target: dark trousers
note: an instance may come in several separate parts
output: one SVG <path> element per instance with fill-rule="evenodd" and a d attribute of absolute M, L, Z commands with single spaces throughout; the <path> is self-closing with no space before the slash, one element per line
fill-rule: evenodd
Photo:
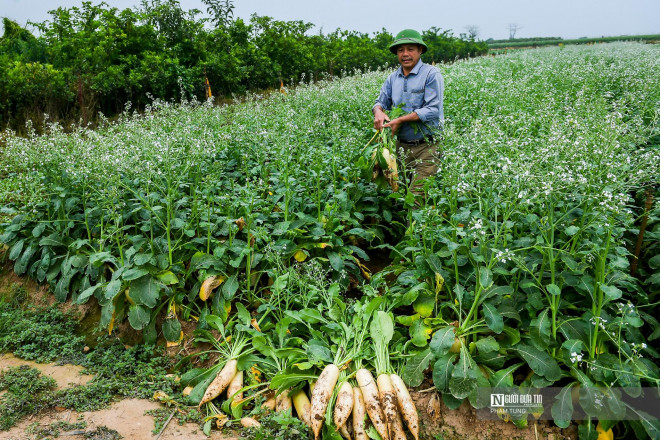
<path fill-rule="evenodd" d="M 425 142 L 415 145 L 410 145 L 397 141 L 397 156 L 401 162 L 405 159 L 405 167 L 406 175 L 403 176 L 414 194 L 419 195 L 423 195 L 423 179 L 436 174 L 438 170 L 437 163 L 439 159 L 438 154 L 438 149 L 436 143 L 430 144 Z"/>

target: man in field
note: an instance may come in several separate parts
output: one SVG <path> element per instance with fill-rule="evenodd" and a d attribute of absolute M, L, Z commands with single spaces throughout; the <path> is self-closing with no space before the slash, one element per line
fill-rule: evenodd
<path fill-rule="evenodd" d="M 397 56 L 400 67 L 386 79 L 381 89 L 380 94 L 372 109 L 374 116 L 374 128 L 380 130 L 384 127 L 391 127 L 392 133 L 398 135 L 397 150 L 400 160 L 405 160 L 406 169 L 409 170 L 408 180 L 414 193 L 422 194 L 422 180 L 437 173 L 437 146 L 440 123 L 443 118 L 443 97 L 444 85 L 442 76 L 438 69 L 421 61 L 421 56 L 428 48 L 417 31 L 408 29 L 400 32 L 388 49 Z M 408 113 L 391 121 L 384 111 L 400 105 Z"/>

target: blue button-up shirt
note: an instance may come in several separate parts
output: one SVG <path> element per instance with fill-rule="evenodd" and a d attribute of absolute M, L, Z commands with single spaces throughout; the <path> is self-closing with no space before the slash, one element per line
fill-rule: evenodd
<path fill-rule="evenodd" d="M 397 134 L 399 139 L 403 141 L 411 141 L 420 139 L 425 135 L 429 135 L 440 126 L 440 122 L 444 120 L 443 103 L 444 82 L 440 71 L 434 66 L 423 63 L 420 59 L 408 76 L 404 76 L 401 66 L 387 78 L 382 87 L 378 98 L 374 106 L 380 106 L 385 110 L 389 110 L 403 103 L 403 109 L 408 112 L 416 112 L 422 123 L 416 122 L 421 129 L 416 132 L 409 122 L 402 124 Z"/>

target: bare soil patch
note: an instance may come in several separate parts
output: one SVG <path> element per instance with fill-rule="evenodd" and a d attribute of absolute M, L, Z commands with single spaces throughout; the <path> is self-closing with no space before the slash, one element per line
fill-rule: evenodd
<path fill-rule="evenodd" d="M 411 391 L 411 396 L 415 402 L 420 418 L 420 438 L 431 440 L 437 438 L 445 440 L 559 440 L 577 440 L 577 429 L 573 426 L 566 429 L 561 429 L 545 421 L 531 422 L 526 429 L 520 429 L 510 423 L 498 420 L 482 420 L 477 417 L 475 409 L 466 401 L 456 410 L 449 409 L 443 402 L 440 394 L 435 391 L 423 392 Z"/>
<path fill-rule="evenodd" d="M 88 424 L 84 429 L 67 432 L 65 437 L 62 432 L 59 437 L 74 440 L 85 439 L 84 434 L 95 430 L 99 427 L 106 427 L 119 433 L 126 440 L 155 440 L 157 435 L 153 434 L 154 420 L 151 416 L 145 415 L 145 411 L 161 408 L 162 404 L 142 399 L 126 399 L 115 403 L 108 408 L 100 411 L 79 413 L 72 411 L 54 411 L 24 420 L 9 431 L 0 433 L 0 440 L 35 440 L 40 437 L 30 432 L 35 432 L 36 428 L 47 429 L 51 424 L 61 421 L 71 423 L 84 421 Z M 214 431 L 210 437 L 206 437 L 196 424 L 178 425 L 174 419 L 167 426 L 158 440 L 172 440 L 176 439 L 197 440 L 237 440 L 237 436 L 230 436 Z"/>

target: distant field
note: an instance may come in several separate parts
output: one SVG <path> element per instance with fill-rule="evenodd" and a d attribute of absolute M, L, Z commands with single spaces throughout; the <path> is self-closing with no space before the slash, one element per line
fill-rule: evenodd
<path fill-rule="evenodd" d="M 559 38 L 531 38 L 507 40 L 496 40 L 487 42 L 489 49 L 518 48 L 523 48 L 545 46 L 564 44 L 581 44 L 598 43 L 620 41 L 642 41 L 647 42 L 660 41 L 660 34 L 655 34 L 651 35 L 628 35 L 594 38 L 583 38 L 566 40 Z"/>

